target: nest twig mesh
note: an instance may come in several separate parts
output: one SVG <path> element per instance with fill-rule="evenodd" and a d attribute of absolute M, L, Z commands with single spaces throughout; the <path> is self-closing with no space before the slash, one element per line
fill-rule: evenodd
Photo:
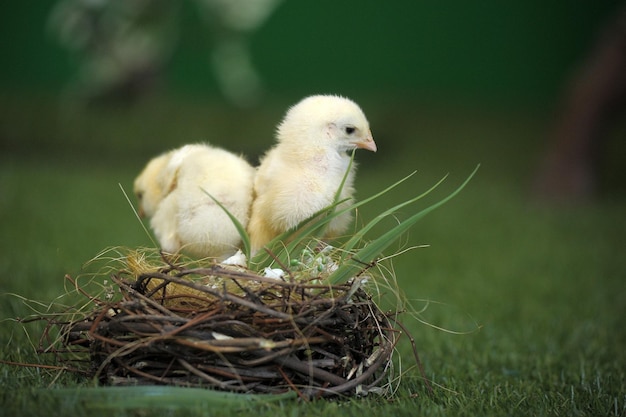
<path fill-rule="evenodd" d="M 187 268 L 170 264 L 166 267 L 134 274 L 127 271 L 113 274 L 111 278 L 122 294 L 120 301 L 110 302 L 96 300 L 97 307 L 85 317 L 65 324 L 63 331 L 64 343 L 73 351 L 89 351 L 92 374 L 105 383 L 116 385 L 156 384 L 207 387 L 236 392 L 276 393 L 293 390 L 306 397 L 353 394 L 379 390 L 385 385 L 397 334 L 391 324 L 391 313 L 384 313 L 376 306 L 358 278 L 342 285 L 329 285 L 312 278 L 308 280 L 285 280 L 262 277 L 247 270 L 214 264 L 204 268 Z"/>

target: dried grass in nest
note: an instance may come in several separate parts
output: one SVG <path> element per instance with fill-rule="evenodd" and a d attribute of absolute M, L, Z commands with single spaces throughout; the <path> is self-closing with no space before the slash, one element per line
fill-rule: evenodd
<path fill-rule="evenodd" d="M 277 393 L 293 390 L 303 397 L 346 395 L 384 391 L 391 366 L 391 358 L 398 334 L 392 325 L 393 317 L 381 311 L 364 288 L 362 279 L 356 278 L 345 284 L 333 285 L 321 283 L 319 277 L 292 279 L 276 279 L 263 277 L 243 268 L 213 264 L 203 267 L 190 267 L 167 263 L 158 268 L 138 265 L 136 258 L 130 258 L 129 269 L 111 274 L 111 279 L 122 295 L 114 302 L 93 298 L 94 308 L 82 317 L 66 322 L 62 329 L 63 345 L 74 353 L 89 353 L 90 373 L 106 384 L 118 385 L 159 384 L 215 388 L 234 392 Z"/>

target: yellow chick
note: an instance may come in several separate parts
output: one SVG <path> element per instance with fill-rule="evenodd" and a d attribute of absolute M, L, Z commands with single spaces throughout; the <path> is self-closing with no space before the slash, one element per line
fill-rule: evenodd
<path fill-rule="evenodd" d="M 139 200 L 140 212 L 151 218 L 150 224 L 161 247 L 166 252 L 175 253 L 181 250 L 193 256 L 223 259 L 236 252 L 241 240 L 239 234 L 228 216 L 205 192 L 209 193 L 221 203 L 245 227 L 248 222 L 250 205 L 252 201 L 253 189 L 254 168 L 241 157 L 222 149 L 203 144 L 192 144 L 166 153 L 151 160 L 135 181 L 135 192 Z"/>
<path fill-rule="evenodd" d="M 159 204 L 170 190 L 166 190 L 166 180 L 163 174 L 173 152 L 172 150 L 150 160 L 144 169 L 134 182 L 134 192 L 138 199 L 138 213 L 140 217 L 152 217 L 155 213 Z"/>
<path fill-rule="evenodd" d="M 349 152 L 358 147 L 376 152 L 377 148 L 372 136 L 367 119 L 358 105 L 349 99 L 328 95 L 315 95 L 304 99 L 289 109 L 277 130 L 277 144 L 264 155 L 258 168 L 254 183 L 255 199 L 252 204 L 250 221 L 248 227 L 253 254 L 279 234 L 295 227 L 304 220 L 332 204 L 350 163 Z M 352 218 L 350 213 L 332 219 L 325 232 L 325 237 L 337 236 L 346 230 Z M 341 200 L 352 197 L 355 168 L 354 164 L 347 176 L 340 196 Z"/>

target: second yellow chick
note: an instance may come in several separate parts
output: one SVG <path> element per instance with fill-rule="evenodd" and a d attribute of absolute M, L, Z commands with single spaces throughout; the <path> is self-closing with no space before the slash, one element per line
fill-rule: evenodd
<path fill-rule="evenodd" d="M 163 250 L 170 253 L 182 251 L 197 257 L 213 257 L 221 260 L 235 253 L 241 242 L 240 236 L 230 218 L 207 194 L 208 193 L 220 202 L 244 227 L 248 224 L 250 206 L 253 194 L 254 168 L 243 158 L 225 150 L 205 144 L 191 144 L 163 154 L 150 161 L 135 181 L 134 188 L 139 201 L 139 213 L 151 218 L 150 225 Z"/>

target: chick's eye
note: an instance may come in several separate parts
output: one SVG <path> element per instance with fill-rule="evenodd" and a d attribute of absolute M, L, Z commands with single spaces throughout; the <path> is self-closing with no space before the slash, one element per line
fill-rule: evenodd
<path fill-rule="evenodd" d="M 354 133 L 356 129 L 354 126 L 346 126 L 345 129 L 346 134 L 350 135 Z"/>

